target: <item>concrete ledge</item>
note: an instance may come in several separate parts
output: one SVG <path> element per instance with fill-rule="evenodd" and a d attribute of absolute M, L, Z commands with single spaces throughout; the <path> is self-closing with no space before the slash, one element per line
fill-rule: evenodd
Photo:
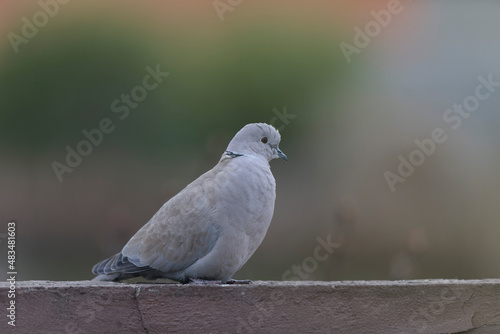
<path fill-rule="evenodd" d="M 421 333 L 500 333 L 500 279 L 482 280 L 359 281 L 341 282 L 277 282 L 259 281 L 249 285 L 189 285 L 167 284 L 127 284 L 83 281 L 67 282 L 35 281 L 18 282 L 16 288 L 16 327 L 8 326 L 7 309 L 10 300 L 7 296 L 9 289 L 8 283 L 0 282 L 0 300 L 2 312 L 0 327 L 0 333 L 202 333 L 354 333 L 358 334 Z"/>

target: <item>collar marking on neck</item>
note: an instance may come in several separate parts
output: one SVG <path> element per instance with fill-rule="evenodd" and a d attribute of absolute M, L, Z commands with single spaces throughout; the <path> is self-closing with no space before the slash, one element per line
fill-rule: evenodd
<path fill-rule="evenodd" d="M 240 157 L 245 155 L 243 154 L 242 154 L 230 151 L 225 151 L 225 155 L 231 158 L 235 158 Z"/>

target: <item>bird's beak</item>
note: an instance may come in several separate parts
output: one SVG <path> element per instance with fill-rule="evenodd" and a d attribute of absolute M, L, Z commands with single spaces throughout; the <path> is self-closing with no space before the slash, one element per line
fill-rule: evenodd
<path fill-rule="evenodd" d="M 277 147 L 276 149 L 278 157 L 284 160 L 285 161 L 289 160 L 288 159 L 286 155 Z"/>

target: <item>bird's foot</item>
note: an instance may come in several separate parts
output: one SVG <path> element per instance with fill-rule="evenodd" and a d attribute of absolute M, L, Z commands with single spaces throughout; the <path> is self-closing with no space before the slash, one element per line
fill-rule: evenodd
<path fill-rule="evenodd" d="M 250 284 L 253 282 L 250 280 L 242 280 L 228 279 L 227 281 L 215 280 L 207 280 L 195 278 L 189 278 L 188 284 L 201 284 L 205 285 L 218 284 Z"/>
<path fill-rule="evenodd" d="M 189 278 L 188 284 L 202 284 L 206 285 L 215 284 L 222 284 L 225 283 L 220 280 L 207 280 L 195 278 Z"/>
<path fill-rule="evenodd" d="M 230 279 L 225 282 L 227 284 L 252 284 L 252 281 L 250 280 L 240 280 Z"/>

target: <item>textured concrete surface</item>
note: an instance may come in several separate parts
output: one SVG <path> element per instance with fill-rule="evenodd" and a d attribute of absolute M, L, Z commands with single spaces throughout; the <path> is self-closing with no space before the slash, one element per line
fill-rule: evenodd
<path fill-rule="evenodd" d="M 8 325 L 7 311 L 9 287 L 7 283 L 0 283 L 0 303 L 5 314 L 1 317 L 0 333 L 210 333 L 214 334 L 231 333 L 349 333 L 363 334 L 416 333 L 500 333 L 500 279 L 489 280 L 352 281 L 348 282 L 269 282 L 259 281 L 249 285 L 189 285 L 167 284 L 127 284 L 83 281 L 69 282 L 35 281 L 18 282 L 16 288 L 16 327 Z"/>

